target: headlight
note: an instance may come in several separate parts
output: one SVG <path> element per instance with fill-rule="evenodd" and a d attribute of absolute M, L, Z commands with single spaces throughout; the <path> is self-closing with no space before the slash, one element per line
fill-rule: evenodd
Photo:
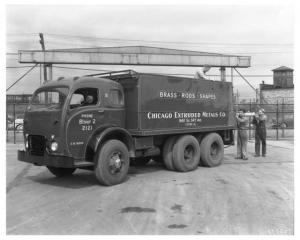
<path fill-rule="evenodd" d="M 55 142 L 52 142 L 50 146 L 52 152 L 53 150 L 53 152 L 57 151 L 58 147 L 58 143 L 54 141 Z"/>

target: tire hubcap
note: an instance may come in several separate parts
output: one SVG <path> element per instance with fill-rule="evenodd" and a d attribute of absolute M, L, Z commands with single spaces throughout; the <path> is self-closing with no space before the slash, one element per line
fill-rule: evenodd
<path fill-rule="evenodd" d="M 121 157 L 121 153 L 117 152 L 116 152 L 112 154 L 109 161 L 109 169 L 112 174 L 115 174 L 121 171 L 123 165 L 123 161 Z"/>
<path fill-rule="evenodd" d="M 187 146 L 184 151 L 184 160 L 187 161 L 191 161 L 193 158 L 194 154 L 194 150 L 192 146 Z"/>

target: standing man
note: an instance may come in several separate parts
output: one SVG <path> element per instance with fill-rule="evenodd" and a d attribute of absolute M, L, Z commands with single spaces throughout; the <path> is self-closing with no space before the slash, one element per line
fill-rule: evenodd
<path fill-rule="evenodd" d="M 248 160 L 247 146 L 248 140 L 248 135 L 247 131 L 248 125 L 248 120 L 245 116 L 245 110 L 239 110 L 236 116 L 237 124 L 237 155 L 236 159 L 239 159 Z"/>
<path fill-rule="evenodd" d="M 264 113 L 264 109 L 259 109 L 258 113 L 253 117 L 252 124 L 255 125 L 256 128 L 255 133 L 255 157 L 259 157 L 260 155 L 260 141 L 262 145 L 262 157 L 265 157 L 266 155 L 266 124 L 265 124 L 267 119 L 266 115 Z"/>

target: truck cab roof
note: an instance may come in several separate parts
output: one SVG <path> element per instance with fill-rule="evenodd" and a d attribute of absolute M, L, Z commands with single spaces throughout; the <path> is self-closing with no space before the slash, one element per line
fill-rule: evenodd
<path fill-rule="evenodd" d="M 89 76 L 88 77 L 85 76 L 81 77 L 75 77 L 58 79 L 58 80 L 45 83 L 45 84 L 38 89 L 44 89 L 56 87 L 66 87 L 70 89 L 76 89 L 80 87 L 99 87 L 99 84 L 109 85 L 113 87 L 113 86 L 118 87 L 119 85 L 117 82 L 109 79 L 97 77 L 93 77 Z"/>

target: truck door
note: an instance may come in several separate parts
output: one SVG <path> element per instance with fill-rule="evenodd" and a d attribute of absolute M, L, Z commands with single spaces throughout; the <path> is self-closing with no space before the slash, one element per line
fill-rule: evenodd
<path fill-rule="evenodd" d="M 74 158 L 83 159 L 84 157 L 86 147 L 91 136 L 101 127 L 107 125 L 124 127 L 124 102 L 122 93 L 119 89 L 93 88 L 79 88 L 72 93 L 68 111 L 68 117 L 66 128 L 66 139 L 69 152 Z"/>
<path fill-rule="evenodd" d="M 92 133 L 103 120 L 103 115 L 101 109 L 101 101 L 102 103 L 101 91 L 97 88 L 86 87 L 88 88 L 79 88 L 74 91 L 71 97 L 70 102 L 68 108 L 66 128 L 66 144 L 68 147 L 69 154 L 70 154 L 75 158 L 83 158 L 85 147 L 89 138 Z"/>

